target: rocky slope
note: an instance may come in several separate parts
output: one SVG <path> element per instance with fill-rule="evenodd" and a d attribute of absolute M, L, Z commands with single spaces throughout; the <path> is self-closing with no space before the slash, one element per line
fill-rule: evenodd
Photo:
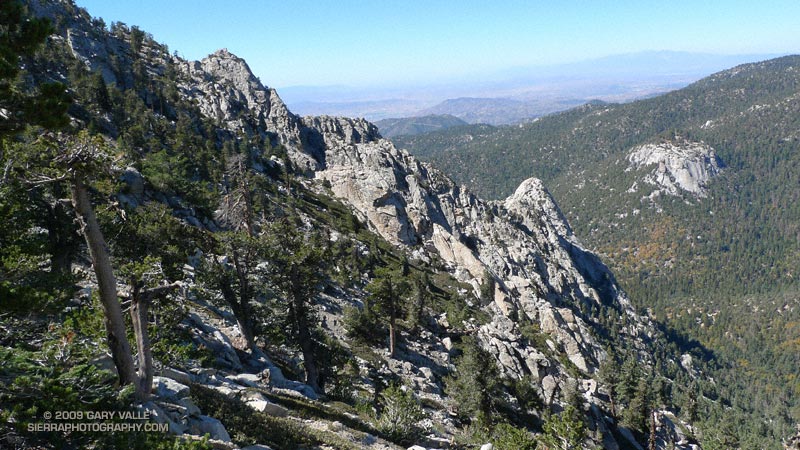
<path fill-rule="evenodd" d="M 679 195 L 681 190 L 692 194 L 697 197 L 707 197 L 707 183 L 721 171 L 720 163 L 713 149 L 703 143 L 687 142 L 676 144 L 667 142 L 659 144 L 647 144 L 638 146 L 631 150 L 627 158 L 630 163 L 630 168 L 640 169 L 654 167 L 640 181 L 659 187 L 665 193 L 671 195 Z M 635 191 L 635 186 L 630 189 Z"/>
<path fill-rule="evenodd" d="M 148 43 L 136 54 L 124 33 L 110 34 L 79 13 L 63 16 L 70 2 L 35 2 L 34 10 L 61 23 L 60 37 L 77 59 L 122 89 L 134 83 L 120 76 L 119 66 L 144 60 L 146 75 L 154 77 L 173 69 L 178 72 L 178 95 L 196 105 L 202 115 L 231 135 L 259 136 L 286 148 L 291 161 L 303 172 L 302 184 L 321 193 L 325 185 L 368 224 L 369 228 L 415 260 L 434 265 L 440 261 L 458 280 L 471 285 L 476 303 L 483 285 L 494 279 L 496 291 L 479 306 L 490 318 L 484 322 L 472 321 L 458 332 L 475 335 L 505 379 L 519 380 L 529 376 L 537 393 L 556 411 L 566 402 L 566 386 L 575 385 L 588 407 L 589 427 L 594 432 L 585 445 L 613 448 L 636 446 L 610 415 L 607 386 L 597 386 L 596 376 L 600 363 L 608 358 L 605 346 L 621 346 L 638 352 L 642 364 L 648 365 L 653 323 L 637 314 L 607 268 L 582 246 L 540 180 L 526 179 L 507 200 L 492 202 L 483 201 L 434 168 L 420 161 L 381 137 L 376 127 L 365 120 L 328 117 L 298 117 L 288 110 L 276 92 L 260 83 L 243 60 L 223 49 L 200 61 L 187 61 L 160 53 L 158 48 Z M 186 395 L 184 388 L 166 380 L 200 384 L 239 400 L 259 411 L 271 410 L 277 416 L 289 414 L 270 403 L 259 391 L 314 397 L 306 385 L 287 379 L 265 354 L 244 362 L 235 350 L 242 338 L 228 312 L 214 309 L 201 298 L 195 298 L 187 324 L 197 341 L 216 352 L 217 369 L 199 368 L 191 375 L 169 370 L 154 386 L 159 404 L 145 405 L 177 432 L 206 432 L 223 441 L 231 441 L 222 427 L 182 400 Z M 409 350 L 393 358 L 384 353 L 376 371 L 401 377 L 421 395 L 440 405 L 448 405 L 442 380 L 452 369 L 450 334 L 457 330 L 439 319 L 441 329 L 404 337 Z M 337 306 L 325 309 L 329 322 L 340 320 L 342 307 L 363 302 L 364 291 L 354 295 L 328 295 L 318 300 Z M 429 442 L 431 446 L 445 445 L 457 428 L 445 406 L 430 412 L 445 427 Z M 331 424 L 333 432 L 374 449 L 392 445 L 343 429 Z M 619 324 L 619 335 L 611 336 L 599 319 L 602 315 Z M 536 328 L 545 345 L 534 346 L 524 327 Z M 210 225 L 178 215 L 194 225 L 213 229 Z M 688 440 L 670 435 L 670 440 L 689 446 Z M 328 325 L 330 332 L 343 341 L 347 338 Z M 365 361 L 358 361 L 362 372 L 366 370 Z"/>

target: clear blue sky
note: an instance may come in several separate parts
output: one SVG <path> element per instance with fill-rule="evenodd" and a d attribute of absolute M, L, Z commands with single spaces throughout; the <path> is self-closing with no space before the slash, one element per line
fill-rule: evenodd
<path fill-rule="evenodd" d="M 800 0 L 738 1 L 705 0 L 547 1 L 334 0 L 76 0 L 93 16 L 138 26 L 187 59 L 199 59 L 222 47 L 246 59 L 256 75 L 267 85 L 278 87 L 301 85 L 345 85 L 429 82 L 516 66 L 559 64 L 615 54 L 652 50 L 670 50 L 727 54 L 800 52 Z"/>

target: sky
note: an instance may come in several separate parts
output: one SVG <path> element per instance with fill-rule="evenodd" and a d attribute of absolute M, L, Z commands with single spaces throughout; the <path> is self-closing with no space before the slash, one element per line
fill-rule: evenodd
<path fill-rule="evenodd" d="M 78 5 L 87 9 L 92 16 L 138 26 L 184 58 L 197 60 L 223 47 L 246 60 L 255 74 L 266 84 L 274 87 L 353 85 L 371 86 L 440 82 L 467 76 L 476 77 L 506 68 L 554 65 L 613 55 L 655 50 L 685 51 L 721 54 L 800 53 L 800 0 L 745 1 L 693 0 L 559 0 L 496 1 L 390 0 L 76 0 Z"/>

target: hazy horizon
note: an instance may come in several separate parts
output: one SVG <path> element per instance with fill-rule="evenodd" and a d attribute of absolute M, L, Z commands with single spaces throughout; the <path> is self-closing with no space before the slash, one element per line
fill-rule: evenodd
<path fill-rule="evenodd" d="M 182 0 L 166 3 L 153 0 L 109 2 L 102 0 L 77 0 L 92 16 L 138 26 L 184 58 L 198 60 L 223 47 L 245 59 L 262 82 L 275 88 L 308 87 L 356 87 L 369 89 L 394 85 L 405 86 L 447 84 L 460 79 L 475 83 L 504 71 L 564 65 L 618 55 L 665 51 L 729 55 L 798 53 L 800 42 L 793 18 L 800 16 L 800 2 L 783 0 L 766 7 L 745 2 L 716 1 L 700 3 L 684 1 L 666 3 L 616 2 L 607 5 L 591 2 L 508 2 L 501 5 L 481 2 L 375 2 L 363 1 L 311 2 L 253 1 L 200 3 Z"/>

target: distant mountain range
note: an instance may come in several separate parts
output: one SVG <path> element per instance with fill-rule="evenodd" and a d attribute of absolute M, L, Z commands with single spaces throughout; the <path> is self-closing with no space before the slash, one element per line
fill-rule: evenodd
<path fill-rule="evenodd" d="M 404 135 L 414 135 L 441 130 L 457 126 L 467 125 L 469 123 L 451 115 L 443 114 L 445 115 L 431 115 L 416 117 L 385 119 L 375 122 L 382 136 L 389 137 Z"/>
<path fill-rule="evenodd" d="M 462 97 L 464 98 L 448 99 L 419 113 L 424 114 L 446 114 L 462 119 L 467 123 L 482 123 L 496 125 L 502 125 L 536 118 L 546 114 L 556 112 L 586 103 L 585 99 L 567 100 L 560 100 L 524 101 L 507 98 L 480 98 Z"/>
<path fill-rule="evenodd" d="M 767 59 L 778 55 L 759 54 L 747 55 L 720 55 L 682 52 L 654 51 L 612 56 L 591 60 L 552 66 L 530 66 L 507 69 L 488 74 L 426 85 L 386 86 L 381 87 L 315 86 L 302 86 L 279 88 L 281 96 L 292 109 L 302 115 L 340 115 L 352 117 L 363 117 L 374 121 L 390 118 L 423 116 L 431 114 L 450 114 L 470 123 L 487 123 L 496 125 L 516 123 L 573 107 L 593 99 L 615 102 L 623 102 L 645 98 L 683 87 L 707 75 L 739 64 Z"/>

